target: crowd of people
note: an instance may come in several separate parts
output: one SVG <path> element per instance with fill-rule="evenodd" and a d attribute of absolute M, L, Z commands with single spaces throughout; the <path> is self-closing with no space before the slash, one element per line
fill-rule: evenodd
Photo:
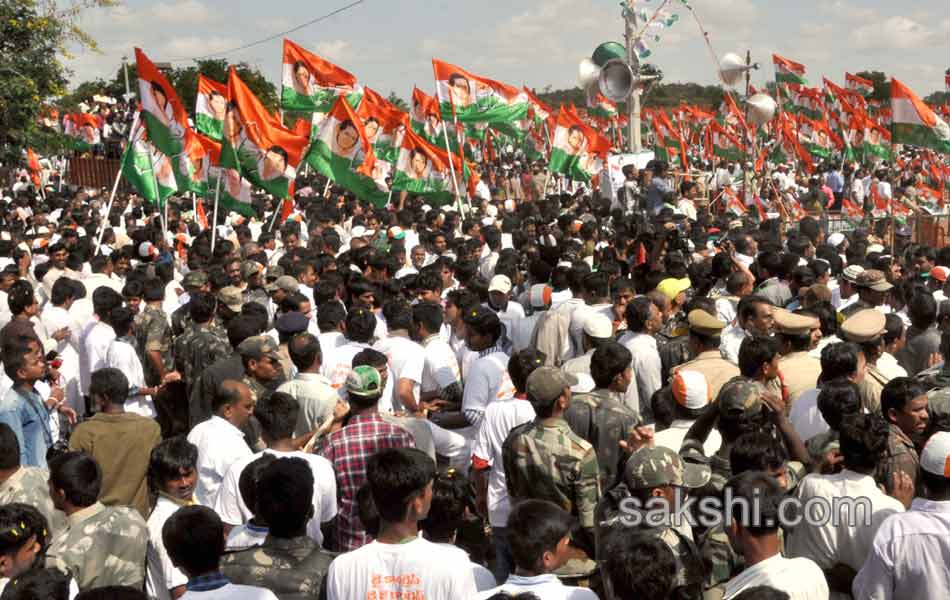
<path fill-rule="evenodd" d="M 126 599 L 614 599 L 938 598 L 950 592 L 950 379 L 950 249 L 921 246 L 890 218 L 830 232 L 826 209 L 858 189 L 904 198 L 922 172 L 828 168 L 820 182 L 797 179 L 783 167 L 761 182 L 743 165 L 709 166 L 708 177 L 682 181 L 661 161 L 624 169 L 620 186 L 552 193 L 543 163 L 512 162 L 484 173 L 485 197 L 460 206 L 428 206 L 425 198 L 402 194 L 387 208 L 374 207 L 316 176 L 299 176 L 293 214 L 272 227 L 275 200 L 257 196 L 255 219 L 222 214 L 215 231 L 201 228 L 191 198 L 172 198 L 167 211 L 120 192 L 107 215 L 108 191 L 12 182 L 0 212 L 0 570 L 4 599 Z M 815 198 L 805 219 L 738 217 L 704 201 L 704 184 L 716 190 L 743 179 L 771 193 Z M 824 520 L 807 508 L 825 505 Z"/>

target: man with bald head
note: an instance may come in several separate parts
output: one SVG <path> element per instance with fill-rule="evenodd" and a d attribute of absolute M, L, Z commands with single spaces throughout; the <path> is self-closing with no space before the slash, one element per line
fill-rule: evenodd
<path fill-rule="evenodd" d="M 194 495 L 198 504 L 213 507 L 222 480 L 229 467 L 236 461 L 252 454 L 241 428 L 246 425 L 254 410 L 254 400 L 250 389 L 246 384 L 236 380 L 230 379 L 224 381 L 214 393 L 212 404 L 213 413 L 211 417 L 195 426 L 186 438 L 198 448 L 198 480 Z"/>

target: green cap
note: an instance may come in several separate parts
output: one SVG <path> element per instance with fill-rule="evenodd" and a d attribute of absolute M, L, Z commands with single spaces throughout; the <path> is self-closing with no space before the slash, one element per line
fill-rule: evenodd
<path fill-rule="evenodd" d="M 183 286 L 187 289 L 197 289 L 202 287 L 208 283 L 209 279 L 206 272 L 199 270 L 195 270 L 187 272 L 183 279 Z"/>
<path fill-rule="evenodd" d="M 717 398 L 720 415 L 748 413 L 753 414 L 758 413 L 763 406 L 762 395 L 762 387 L 754 381 L 744 377 L 739 376 L 731 379 L 721 388 Z"/>
<path fill-rule="evenodd" d="M 710 481 L 711 473 L 709 466 L 693 463 L 684 463 L 677 453 L 666 447 L 657 446 L 641 448 L 632 454 L 625 465 L 624 476 L 625 482 L 630 489 L 646 489 L 667 486 L 673 486 L 691 488 L 699 488 Z"/>
<path fill-rule="evenodd" d="M 278 344 L 268 335 L 260 335 L 250 337 L 246 339 L 238 345 L 237 351 L 240 356 L 256 360 L 260 360 L 266 357 L 279 361 L 280 357 Z"/>
<path fill-rule="evenodd" d="M 381 377 L 379 373 L 375 368 L 365 365 L 361 365 L 353 368 L 346 380 L 345 385 L 348 394 L 359 396 L 372 396 L 381 394 L 382 388 Z"/>

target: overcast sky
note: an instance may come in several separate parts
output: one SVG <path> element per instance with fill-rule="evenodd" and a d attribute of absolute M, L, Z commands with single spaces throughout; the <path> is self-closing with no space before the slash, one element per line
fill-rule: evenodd
<path fill-rule="evenodd" d="M 623 29 L 618 0 L 365 0 L 360 4 L 324 21 L 289 34 L 290 39 L 354 73 L 361 82 L 385 94 L 392 91 L 407 99 L 414 84 L 429 92 L 433 91 L 431 57 L 454 63 L 473 72 L 519 86 L 564 88 L 576 86 L 577 63 L 603 41 L 622 41 Z M 774 76 L 770 55 L 774 52 L 807 65 L 809 83 L 819 86 L 823 75 L 842 85 L 845 71 L 879 69 L 899 78 L 923 96 L 943 88 L 943 72 L 950 64 L 950 12 L 946 0 L 913 0 L 901 3 L 867 0 L 690 0 L 717 54 L 750 51 L 763 68 L 753 75 L 753 83 L 763 84 Z M 288 29 L 348 4 L 351 0 L 169 0 L 162 2 L 127 0 L 121 8 L 88 10 L 82 24 L 99 42 L 102 53 L 81 52 L 67 64 L 75 71 L 74 83 L 97 77 L 110 78 L 124 56 L 138 44 L 154 62 L 224 51 Z M 665 72 L 665 82 L 715 83 L 714 65 L 694 19 L 680 7 L 681 19 L 655 46 L 651 60 Z M 259 67 L 275 83 L 279 76 L 282 43 L 279 39 L 226 55 L 232 62 L 245 61 Z M 640 1 L 647 10 L 658 6 L 662 0 Z M 676 7 L 681 0 L 671 0 L 669 6 Z"/>

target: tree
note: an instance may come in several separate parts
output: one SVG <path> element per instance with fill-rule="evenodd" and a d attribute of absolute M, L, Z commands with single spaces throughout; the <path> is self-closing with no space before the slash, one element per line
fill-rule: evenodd
<path fill-rule="evenodd" d="M 46 99 L 64 93 L 69 73 L 60 60 L 68 43 L 76 43 L 85 48 L 96 51 L 95 41 L 78 26 L 79 18 L 84 9 L 96 7 L 108 7 L 115 4 L 115 0 L 4 0 L 0 5 L 0 80 L 3 84 L 0 88 L 0 161 L 8 165 L 17 163 L 26 147 L 33 146 L 42 151 L 58 146 L 59 137 L 40 130 L 37 120 Z"/>
<path fill-rule="evenodd" d="M 868 100 L 874 100 L 887 103 L 890 99 L 890 81 L 887 75 L 880 71 L 874 70 L 872 71 L 861 71 L 856 73 L 857 76 L 872 81 L 874 85 L 874 91 Z"/>
<path fill-rule="evenodd" d="M 386 100 L 398 109 L 404 112 L 408 112 L 409 106 L 407 102 L 400 97 L 393 91 L 391 91 Z"/>
<path fill-rule="evenodd" d="M 950 92 L 944 91 L 938 91 L 931 94 L 925 98 L 925 102 L 933 106 L 941 106 L 950 103 Z"/>

